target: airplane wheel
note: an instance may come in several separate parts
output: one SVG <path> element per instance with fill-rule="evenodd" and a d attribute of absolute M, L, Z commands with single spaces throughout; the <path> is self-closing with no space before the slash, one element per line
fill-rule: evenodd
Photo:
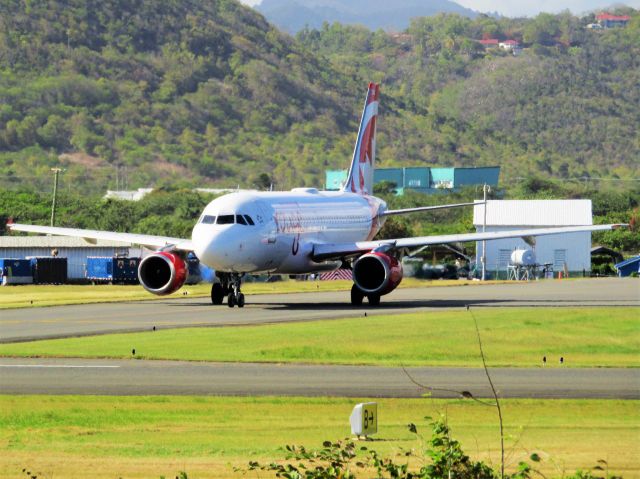
<path fill-rule="evenodd" d="M 237 305 L 239 308 L 243 308 L 245 304 L 245 299 L 244 294 L 240 293 L 239 292 L 237 299 Z"/>
<path fill-rule="evenodd" d="M 235 304 L 235 295 L 232 293 L 231 292 L 228 296 L 228 306 L 231 308 L 233 308 Z"/>
<path fill-rule="evenodd" d="M 369 305 L 374 306 L 378 306 L 380 303 L 380 295 L 368 295 L 368 299 Z"/>
<path fill-rule="evenodd" d="M 364 294 L 355 284 L 352 286 L 351 293 L 351 304 L 355 306 L 360 306 L 363 302 Z"/>
<path fill-rule="evenodd" d="M 216 305 L 220 305 L 223 303 L 224 295 L 224 290 L 221 284 L 219 283 L 215 283 L 212 285 L 211 294 L 211 298 L 212 304 Z"/>

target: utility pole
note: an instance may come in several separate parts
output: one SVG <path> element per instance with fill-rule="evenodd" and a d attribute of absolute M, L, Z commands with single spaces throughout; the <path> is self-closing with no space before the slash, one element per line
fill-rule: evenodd
<path fill-rule="evenodd" d="M 63 169 L 58 167 L 50 169 L 54 172 L 54 178 L 53 199 L 52 204 L 51 223 L 52 228 L 55 224 L 55 216 L 57 196 L 57 190 L 58 186 L 59 174 Z"/>
<path fill-rule="evenodd" d="M 487 206 L 487 194 L 490 190 L 490 186 L 485 183 L 483 186 L 483 203 L 484 201 L 483 210 L 483 230 L 482 228 L 483 234 L 486 230 Z M 482 254 L 481 258 L 482 268 L 482 278 L 481 276 L 482 281 L 486 281 L 486 240 L 482 240 Z"/>

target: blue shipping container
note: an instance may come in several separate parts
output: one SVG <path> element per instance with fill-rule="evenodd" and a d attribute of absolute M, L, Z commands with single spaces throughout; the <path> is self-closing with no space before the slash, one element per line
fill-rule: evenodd
<path fill-rule="evenodd" d="M 133 257 L 88 257 L 86 267 L 86 278 L 95 282 L 109 282 L 138 284 L 138 266 L 141 258 Z"/>
<path fill-rule="evenodd" d="M 33 283 L 33 277 L 30 260 L 22 259 L 18 259 L 0 258 L 0 281 L 3 285 L 10 284 L 28 284 Z"/>

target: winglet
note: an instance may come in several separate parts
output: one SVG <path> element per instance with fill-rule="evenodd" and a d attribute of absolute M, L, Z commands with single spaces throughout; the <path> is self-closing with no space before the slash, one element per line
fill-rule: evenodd
<path fill-rule="evenodd" d="M 613 224 L 611 227 L 612 230 L 622 229 L 630 227 L 629 226 L 629 224 Z"/>
<path fill-rule="evenodd" d="M 347 181 L 341 191 L 348 191 L 365 195 L 373 192 L 373 174 L 375 166 L 375 149 L 376 121 L 377 117 L 379 100 L 379 85 L 374 83 L 370 83 L 368 89 L 359 129 Z"/>

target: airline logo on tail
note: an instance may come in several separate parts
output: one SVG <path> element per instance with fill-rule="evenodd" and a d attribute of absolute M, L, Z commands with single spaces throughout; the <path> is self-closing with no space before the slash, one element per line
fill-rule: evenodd
<path fill-rule="evenodd" d="M 368 89 L 367 95 L 359 129 L 351 165 L 346 183 L 343 188 L 343 191 L 349 191 L 365 195 L 373 192 L 373 175 L 375 164 L 375 144 L 376 120 L 378 111 L 379 95 L 379 84 L 370 83 Z"/>

